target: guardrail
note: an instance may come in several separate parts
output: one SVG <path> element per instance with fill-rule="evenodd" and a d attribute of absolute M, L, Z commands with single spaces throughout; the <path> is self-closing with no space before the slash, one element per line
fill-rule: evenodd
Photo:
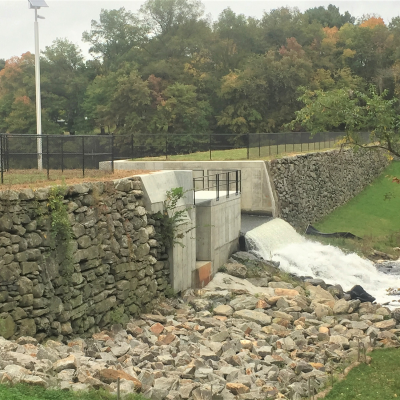
<path fill-rule="evenodd" d="M 234 195 L 238 195 L 241 191 L 241 170 L 231 170 L 213 174 L 205 175 L 203 170 L 203 176 L 193 178 L 194 196 L 194 206 L 196 203 L 196 192 L 205 191 L 216 191 L 215 198 L 218 202 L 220 198 L 220 194 L 225 186 L 225 194 L 226 198 L 229 198 L 231 193 L 231 185 L 233 188 Z"/>

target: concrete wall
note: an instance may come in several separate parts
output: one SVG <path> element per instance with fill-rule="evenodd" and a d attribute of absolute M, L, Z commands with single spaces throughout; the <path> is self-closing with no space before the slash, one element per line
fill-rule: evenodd
<path fill-rule="evenodd" d="M 175 188 L 182 187 L 184 192 L 184 196 L 177 204 L 175 211 L 187 210 L 185 214 L 186 221 L 182 221 L 177 233 L 182 233 L 184 237 L 177 239 L 177 244 L 169 250 L 170 268 L 170 281 L 172 286 L 175 291 L 181 291 L 190 288 L 193 284 L 192 280 L 193 272 L 196 268 L 196 214 L 193 203 L 193 180 L 191 171 L 163 171 L 150 174 L 139 175 L 143 183 L 144 199 L 144 203 L 147 209 L 152 213 L 163 212 L 167 191 Z"/>
<path fill-rule="evenodd" d="M 266 167 L 265 162 L 260 160 L 252 161 L 178 161 L 128 161 L 123 160 L 114 162 L 114 168 L 118 170 L 150 170 L 154 171 L 161 170 L 193 170 L 194 176 L 201 176 L 204 170 L 204 175 L 213 174 L 230 170 L 241 170 L 242 185 L 241 196 L 241 206 L 242 212 L 256 214 L 275 215 L 275 201 L 271 187 L 270 180 Z M 100 169 L 111 170 L 111 162 L 101 162 Z"/>
<path fill-rule="evenodd" d="M 219 267 L 223 265 L 234 252 L 238 250 L 239 234 L 241 223 L 240 195 L 236 195 L 235 192 L 231 192 L 228 198 L 224 193 L 217 202 L 215 196 L 215 192 L 196 192 L 197 244 L 196 255 L 198 261 L 212 261 L 212 274 L 216 273 Z"/>
<path fill-rule="evenodd" d="M 303 227 L 320 219 L 348 201 L 361 191 L 377 177 L 390 162 L 384 152 L 372 150 L 360 150 L 356 152 L 352 150 L 334 151 L 304 154 L 275 160 L 268 162 L 273 185 L 278 201 L 277 215 L 293 225 Z"/>

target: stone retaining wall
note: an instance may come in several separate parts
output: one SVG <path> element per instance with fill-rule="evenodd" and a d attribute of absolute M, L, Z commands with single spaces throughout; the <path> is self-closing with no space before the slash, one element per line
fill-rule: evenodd
<path fill-rule="evenodd" d="M 278 205 L 277 215 L 290 223 L 299 227 L 304 227 L 309 223 L 313 223 L 348 201 L 374 180 L 384 169 L 388 165 L 389 161 L 384 152 L 367 150 L 360 150 L 356 152 L 352 150 L 335 150 L 325 152 L 311 153 L 274 160 L 268 162 L 269 171 L 273 182 Z"/>
<path fill-rule="evenodd" d="M 49 195 L 54 189 L 48 188 L 1 191 L 0 199 L 0 336 L 11 338 L 27 335 L 36 337 L 40 340 L 46 337 L 60 338 L 74 334 L 91 334 L 110 324 L 127 322 L 130 316 L 151 308 L 157 297 L 168 287 L 169 267 L 165 246 L 156 239 L 161 223 L 149 217 L 143 205 L 142 183 L 138 176 L 113 182 L 101 182 L 78 184 L 63 188 L 64 203 L 67 207 L 73 237 L 69 250 L 70 256 L 69 271 L 66 266 L 66 255 L 62 253 L 63 244 L 54 240 L 53 216 L 49 209 Z"/>

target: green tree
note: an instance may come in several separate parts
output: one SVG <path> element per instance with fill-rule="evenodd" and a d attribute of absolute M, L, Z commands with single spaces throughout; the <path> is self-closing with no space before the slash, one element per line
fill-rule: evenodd
<path fill-rule="evenodd" d="M 387 99 L 387 90 L 378 95 L 376 87 L 371 85 L 368 92 L 354 91 L 347 88 L 335 89 L 327 91 L 320 90 L 312 91 L 304 89 L 302 95 L 299 99 L 304 105 L 302 109 L 296 112 L 296 117 L 291 123 L 291 127 L 300 126 L 314 133 L 340 129 L 346 132 L 343 143 L 358 147 L 381 148 L 389 151 L 392 155 L 400 156 L 400 135 L 398 129 L 400 121 L 398 115 L 398 101 L 394 99 Z M 364 131 L 371 131 L 369 143 L 365 143 L 360 134 Z"/>
<path fill-rule="evenodd" d="M 163 92 L 163 99 L 157 107 L 157 114 L 154 119 L 153 125 L 156 131 L 166 132 L 171 143 L 178 144 L 180 149 L 187 152 L 195 151 L 196 136 L 200 135 L 208 130 L 211 107 L 207 101 L 199 101 L 197 96 L 196 89 L 193 85 L 185 85 L 177 82 L 167 87 Z M 181 135 L 177 138 L 173 136 L 178 134 Z"/>
<path fill-rule="evenodd" d="M 14 133 L 36 133 L 35 81 L 34 80 L 34 55 L 28 52 L 21 55 L 21 57 L 13 57 L 7 60 L 4 67 L 0 72 L 0 131 Z M 47 108 L 42 106 L 42 128 L 44 134 L 59 133 L 60 131 L 59 126 L 50 119 Z"/>
<path fill-rule="evenodd" d="M 183 24 L 196 21 L 204 14 L 204 5 L 198 0 L 147 0 L 144 5 L 140 8 L 140 12 L 143 14 L 148 26 L 152 29 L 152 33 L 158 35 L 164 35 Z"/>
<path fill-rule="evenodd" d="M 291 120 L 294 111 L 298 109 L 298 103 L 295 96 L 297 89 L 300 85 L 307 85 L 312 75 L 311 63 L 307 59 L 304 51 L 294 38 L 289 38 L 285 47 L 284 45 L 279 52 L 271 51 L 262 56 L 253 56 L 242 71 L 232 72 L 223 78 L 220 91 L 220 96 L 226 105 L 222 112 L 217 116 L 218 125 L 232 132 L 239 134 L 257 132 L 275 132 L 280 130 L 283 124 Z"/>
<path fill-rule="evenodd" d="M 82 36 L 83 41 L 91 44 L 89 51 L 92 56 L 100 58 L 105 69 L 117 70 L 123 61 L 131 61 L 133 57 L 132 52 L 140 46 L 145 36 L 142 24 L 137 16 L 123 8 L 110 10 L 101 9 L 99 21 L 91 20 L 91 27 L 90 31 L 85 31 Z"/>
<path fill-rule="evenodd" d="M 150 90 L 148 87 L 147 82 L 142 80 L 131 64 L 125 64 L 121 69 L 103 76 L 98 76 L 88 86 L 83 107 L 87 116 L 94 126 L 103 127 L 114 129 L 116 133 L 129 133 L 144 130 L 146 126 L 149 122 L 146 118 L 146 107 L 150 102 Z"/>
<path fill-rule="evenodd" d="M 308 17 L 310 22 L 315 21 L 319 22 L 322 26 L 331 28 L 334 27 L 340 28 L 342 26 L 347 23 L 354 24 L 356 19 L 347 11 L 343 14 L 341 14 L 339 8 L 331 4 L 326 8 L 322 6 L 311 8 L 307 10 L 303 13 Z"/>
<path fill-rule="evenodd" d="M 51 46 L 46 46 L 41 64 L 42 77 L 41 81 L 42 91 L 42 104 L 55 124 L 58 121 L 65 121 L 60 124 L 62 129 L 72 134 L 77 131 L 85 131 L 85 121 L 82 106 L 83 98 L 89 81 L 82 53 L 77 46 L 65 39 L 56 39 Z"/>

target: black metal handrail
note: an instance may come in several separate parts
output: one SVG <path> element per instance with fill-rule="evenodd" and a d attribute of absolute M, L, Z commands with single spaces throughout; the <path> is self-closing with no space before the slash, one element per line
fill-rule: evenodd
<path fill-rule="evenodd" d="M 209 191 L 215 189 L 216 195 L 216 201 L 219 201 L 221 189 L 224 187 L 226 188 L 226 198 L 230 198 L 230 188 L 233 183 L 235 190 L 235 195 L 241 194 L 241 170 L 228 170 L 226 171 L 214 174 L 205 175 L 198 177 L 193 178 L 193 186 L 194 206 L 196 203 L 196 192 L 203 191 Z M 202 183 L 202 187 L 196 190 L 196 185 L 197 181 Z M 207 186 L 205 183 L 205 178 L 207 181 Z M 221 177 L 225 177 L 225 179 L 221 179 Z M 232 174 L 233 176 L 231 180 Z"/>

